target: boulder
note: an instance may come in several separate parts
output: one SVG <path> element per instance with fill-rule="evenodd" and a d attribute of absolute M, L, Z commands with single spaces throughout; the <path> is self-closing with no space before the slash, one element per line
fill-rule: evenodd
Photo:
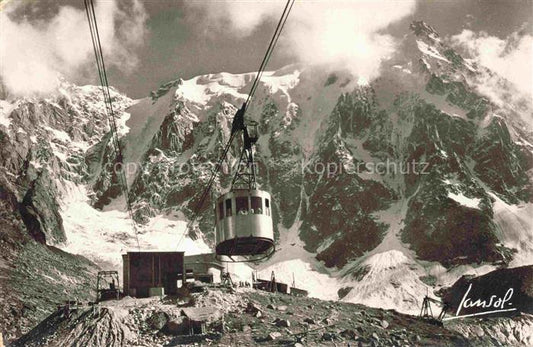
<path fill-rule="evenodd" d="M 169 317 L 166 313 L 162 312 L 156 312 L 150 316 L 146 321 L 149 327 L 153 330 L 161 330 L 167 323 L 169 319 Z"/>
<path fill-rule="evenodd" d="M 335 333 L 331 332 L 324 332 L 322 336 L 322 340 L 327 341 L 332 341 L 336 339 L 337 337 Z"/>
<path fill-rule="evenodd" d="M 279 327 L 286 327 L 286 328 L 290 327 L 290 321 L 285 319 L 279 319 L 279 318 L 274 321 L 274 324 Z"/>
<path fill-rule="evenodd" d="M 188 307 L 181 310 L 181 314 L 186 317 L 191 321 L 205 323 L 211 323 L 218 320 L 222 318 L 222 313 L 217 309 L 213 307 Z"/>
<path fill-rule="evenodd" d="M 277 332 L 273 332 L 269 334 L 268 335 L 266 339 L 266 340 L 271 341 L 275 340 L 281 337 L 282 335 L 281 333 Z"/>
<path fill-rule="evenodd" d="M 250 331 L 251 333 L 252 328 L 248 325 L 243 325 L 242 327 L 242 331 L 245 332 L 249 333 Z"/>
<path fill-rule="evenodd" d="M 344 330 L 339 334 L 343 337 L 347 339 L 351 339 L 354 340 L 358 337 L 356 332 L 354 330 L 350 329 L 345 329 L 347 330 Z"/>
<path fill-rule="evenodd" d="M 245 310 L 245 312 L 249 313 L 254 314 L 261 311 L 260 307 L 257 305 L 251 302 L 248 302 L 247 306 Z"/>
<path fill-rule="evenodd" d="M 305 318 L 304 321 L 306 323 L 314 325 L 316 324 L 316 321 L 314 319 L 310 318 Z"/>

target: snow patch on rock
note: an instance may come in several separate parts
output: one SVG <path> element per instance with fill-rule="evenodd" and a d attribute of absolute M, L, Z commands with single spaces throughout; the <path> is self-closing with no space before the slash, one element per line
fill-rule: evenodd
<path fill-rule="evenodd" d="M 452 199 L 462 205 L 470 208 L 474 208 L 479 209 L 479 204 L 482 200 L 478 198 L 471 198 L 467 197 L 462 193 L 456 194 L 452 192 L 448 192 L 448 197 Z"/>
<path fill-rule="evenodd" d="M 452 63 L 450 61 L 443 56 L 433 47 L 420 40 L 416 41 L 418 49 L 423 53 L 434 58 L 444 61 L 448 63 Z"/>
<path fill-rule="evenodd" d="M 83 255 L 103 267 L 114 269 L 122 269 L 122 262 L 121 255 L 128 251 L 137 251 L 137 241 L 131 220 L 127 212 L 120 210 L 99 211 L 90 205 L 86 188 L 70 183 L 62 182 L 63 189 L 60 214 L 62 218 L 67 240 L 60 248 L 71 253 Z M 185 236 L 178 247 L 178 243 L 186 229 L 186 222 L 177 220 L 171 217 L 161 215 L 150 219 L 148 224 L 140 227 L 138 237 L 141 250 L 166 251 L 184 251 L 189 255 L 210 252 L 209 247 L 200 239 L 195 241 Z"/>
<path fill-rule="evenodd" d="M 516 205 L 507 204 L 493 193 L 488 193 L 495 201 L 493 205 L 494 220 L 500 232 L 499 238 L 505 246 L 516 249 L 518 252 L 513 258 L 510 264 L 511 267 L 515 267 L 529 265 L 533 265 L 533 204 L 531 203 Z"/>

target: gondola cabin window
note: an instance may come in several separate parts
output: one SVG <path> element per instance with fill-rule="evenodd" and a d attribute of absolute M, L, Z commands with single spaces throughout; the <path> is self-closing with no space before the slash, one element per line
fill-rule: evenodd
<path fill-rule="evenodd" d="M 227 199 L 226 202 L 226 217 L 232 216 L 232 203 L 231 199 Z"/>
<path fill-rule="evenodd" d="M 236 200 L 236 209 L 238 214 L 241 215 L 245 215 L 249 213 L 249 208 L 248 197 L 236 197 L 235 202 Z"/>
<path fill-rule="evenodd" d="M 265 199 L 265 214 L 269 216 L 270 216 L 271 212 L 270 211 L 270 204 L 269 199 Z"/>
<path fill-rule="evenodd" d="M 263 214 L 262 205 L 262 201 L 261 197 L 251 196 L 251 208 L 250 212 L 253 214 Z"/>

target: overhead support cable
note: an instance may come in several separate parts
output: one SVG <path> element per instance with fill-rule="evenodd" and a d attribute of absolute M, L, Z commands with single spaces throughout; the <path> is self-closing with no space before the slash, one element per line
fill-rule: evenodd
<path fill-rule="evenodd" d="M 245 103 L 245 111 L 247 110 L 250 103 L 255 93 L 260 81 L 264 71 L 265 70 L 283 29 L 294 4 L 295 0 L 288 0 L 286 4 L 281 17 L 278 23 L 274 33 L 268 47 L 257 73 L 256 77 L 253 83 L 249 94 Z"/>
<path fill-rule="evenodd" d="M 132 225 L 137 245 L 138 250 L 140 250 L 140 245 L 137 225 L 134 218 L 129 191 L 123 165 L 124 158 L 120 144 L 118 130 L 109 86 L 101 43 L 94 6 L 93 0 L 84 0 L 85 7 L 93 46 L 100 83 L 109 124 L 111 131 L 113 146 L 116 152 L 116 159 L 120 166 L 118 170 L 116 164 L 114 167 L 118 182 L 126 202 L 126 206 Z"/>

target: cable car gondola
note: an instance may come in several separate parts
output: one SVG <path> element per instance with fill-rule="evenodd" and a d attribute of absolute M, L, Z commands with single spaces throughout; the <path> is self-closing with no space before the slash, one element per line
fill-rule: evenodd
<path fill-rule="evenodd" d="M 224 261 L 257 261 L 271 256 L 275 251 L 272 215 L 272 203 L 271 196 L 268 192 L 257 188 L 255 167 L 253 153 L 253 148 L 258 138 L 257 123 L 252 121 L 245 124 L 244 115 L 246 103 L 241 108 L 235 115 L 232 126 L 232 136 L 242 131 L 243 139 L 243 146 L 235 175 L 232 182 L 230 191 L 218 197 L 215 204 L 216 232 L 216 246 L 215 250 L 217 259 Z"/>

